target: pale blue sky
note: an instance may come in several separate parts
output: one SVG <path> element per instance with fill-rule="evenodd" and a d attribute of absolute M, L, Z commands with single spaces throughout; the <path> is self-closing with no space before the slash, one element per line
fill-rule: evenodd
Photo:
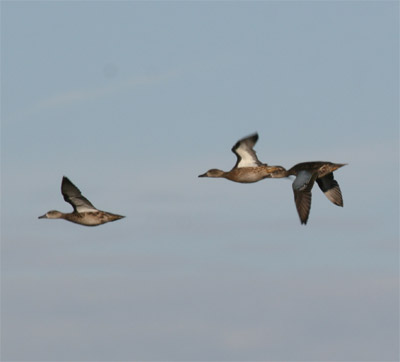
<path fill-rule="evenodd" d="M 397 1 L 199 2 L 1 2 L 2 305 L 2 361 L 236 360 L 379 361 L 399 359 L 399 318 L 399 5 Z M 260 137 L 255 149 L 261 161 L 288 167 L 303 161 L 324 160 L 350 164 L 335 173 L 343 193 L 344 208 L 334 207 L 316 187 L 308 226 L 301 226 L 296 213 L 290 180 L 266 180 L 249 185 L 196 177 L 210 168 L 230 169 L 236 161 L 230 147 L 240 138 L 258 130 Z M 61 177 L 66 174 L 96 207 L 128 217 L 93 229 L 58 220 L 37 220 L 38 216 L 51 209 L 70 211 L 60 192 Z"/>

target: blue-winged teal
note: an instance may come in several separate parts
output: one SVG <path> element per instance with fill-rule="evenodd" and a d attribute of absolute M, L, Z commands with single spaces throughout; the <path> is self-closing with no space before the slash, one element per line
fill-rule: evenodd
<path fill-rule="evenodd" d="M 311 205 L 311 190 L 315 181 L 330 201 L 336 205 L 343 207 L 343 201 L 341 191 L 338 182 L 334 179 L 333 172 L 346 164 L 337 164 L 329 162 L 316 161 L 314 162 L 305 162 L 297 164 L 288 170 L 284 169 L 271 174 L 270 178 L 276 178 L 287 177 L 292 175 L 296 177 L 292 185 L 296 207 L 300 218 L 301 224 L 306 224 L 309 216 Z"/>
<path fill-rule="evenodd" d="M 233 146 L 232 151 L 237 157 L 237 161 L 235 165 L 231 170 L 227 172 L 217 169 L 211 169 L 205 173 L 198 176 L 199 177 L 204 177 L 225 178 L 232 181 L 242 183 L 251 183 L 259 181 L 265 178 L 270 177 L 272 173 L 286 171 L 282 166 L 269 166 L 259 161 L 253 148 L 258 139 L 258 134 L 255 133 L 240 140 Z"/>
<path fill-rule="evenodd" d="M 44 215 L 39 217 L 39 219 L 45 218 L 50 219 L 64 219 L 79 224 L 87 226 L 96 226 L 123 218 L 124 216 L 114 214 L 102 211 L 97 209 L 82 195 L 80 191 L 65 175 L 62 180 L 61 191 L 65 201 L 71 204 L 74 210 L 72 213 L 64 213 L 54 210 L 49 211 Z"/>

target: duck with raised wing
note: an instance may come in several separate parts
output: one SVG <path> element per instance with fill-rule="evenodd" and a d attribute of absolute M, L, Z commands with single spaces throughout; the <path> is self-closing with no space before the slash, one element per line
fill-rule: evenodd
<path fill-rule="evenodd" d="M 71 222 L 87 226 L 95 226 L 124 218 L 124 216 L 114 214 L 96 209 L 81 193 L 79 189 L 66 177 L 64 176 L 62 180 L 61 191 L 65 201 L 71 204 L 74 210 L 72 213 L 63 213 L 59 211 L 52 210 L 39 217 L 39 219 L 47 218 L 48 219 L 64 219 Z"/>
<path fill-rule="evenodd" d="M 224 171 L 217 169 L 211 169 L 205 173 L 198 176 L 198 177 L 202 177 L 225 178 L 232 181 L 242 183 L 253 183 L 269 177 L 276 172 L 280 173 L 287 170 L 280 166 L 271 166 L 261 163 L 258 159 L 256 153 L 253 148 L 258 139 L 258 134 L 255 133 L 240 140 L 233 146 L 232 151 L 237 156 L 237 161 L 234 167 L 229 171 Z"/>
<path fill-rule="evenodd" d="M 312 162 L 305 162 L 297 164 L 288 170 L 283 169 L 274 173 L 269 177 L 274 178 L 279 178 L 283 177 L 296 176 L 292 185 L 295 203 L 301 224 L 306 224 L 309 216 L 311 205 L 311 191 L 315 181 L 328 199 L 337 206 L 343 207 L 343 201 L 341 191 L 338 182 L 334 179 L 333 172 L 347 164 L 339 164 L 321 161 L 316 161 Z"/>

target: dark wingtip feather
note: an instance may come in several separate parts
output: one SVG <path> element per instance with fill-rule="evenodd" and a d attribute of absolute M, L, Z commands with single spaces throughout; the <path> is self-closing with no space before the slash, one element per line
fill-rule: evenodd
<path fill-rule="evenodd" d="M 257 132 L 256 132 L 252 134 L 245 138 L 250 138 L 256 142 L 258 141 L 259 136 Z"/>

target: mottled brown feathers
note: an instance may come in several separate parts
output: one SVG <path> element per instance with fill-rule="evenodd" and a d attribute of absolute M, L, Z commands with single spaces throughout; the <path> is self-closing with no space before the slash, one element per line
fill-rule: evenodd
<path fill-rule="evenodd" d="M 110 222 L 124 218 L 124 216 L 110 213 L 96 209 L 90 202 L 90 201 L 83 196 L 80 191 L 65 175 L 62 180 L 61 191 L 65 201 L 71 204 L 74 210 L 72 213 L 64 213 L 54 210 L 49 211 L 44 215 L 38 218 L 57 219 L 64 219 L 71 222 L 86 226 L 95 226 Z"/>

